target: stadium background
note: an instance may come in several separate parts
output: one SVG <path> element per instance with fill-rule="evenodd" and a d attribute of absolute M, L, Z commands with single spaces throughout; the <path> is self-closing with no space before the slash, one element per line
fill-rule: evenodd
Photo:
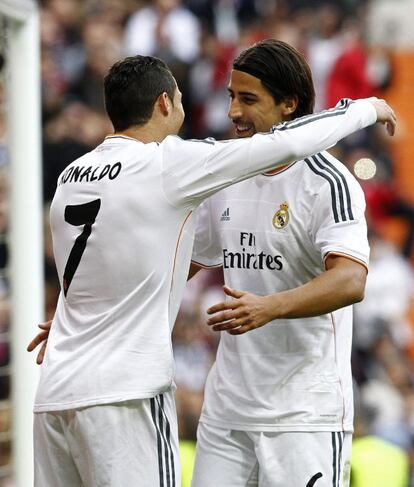
<path fill-rule="evenodd" d="M 170 65 L 183 92 L 186 121 L 181 134 L 185 137 L 232 137 L 232 128 L 226 117 L 228 99 L 226 84 L 232 59 L 243 48 L 262 38 L 275 37 L 291 43 L 305 54 L 312 68 L 317 94 L 317 110 L 333 105 L 342 97 L 384 96 L 396 109 L 399 125 L 395 139 L 387 138 L 382 127 L 375 127 L 352 136 L 332 150 L 351 169 L 361 157 L 371 158 L 377 165 L 376 175 L 368 180 L 361 180 L 366 196 L 372 256 L 365 301 L 356 307 L 353 361 L 356 397 L 356 425 L 353 487 L 414 487 L 414 271 L 414 139 L 410 136 L 414 129 L 414 33 L 410 23 L 414 15 L 414 0 L 341 0 L 334 1 L 272 0 L 157 0 L 150 2 L 134 0 L 45 0 L 39 2 L 40 14 L 43 152 L 43 177 L 46 317 L 52 317 L 59 287 L 54 267 L 48 222 L 48 209 L 57 177 L 67 164 L 99 143 L 111 130 L 102 104 L 102 78 L 111 64 L 122 56 L 140 53 L 160 56 Z M 218 339 L 205 325 L 205 309 L 212 303 L 222 299 L 220 272 L 205 272 L 190 281 L 174 332 L 174 347 L 177 369 L 177 397 L 183 452 L 183 485 L 188 486 L 197 423 L 206 375 L 213 361 Z M 6 272 L 8 264 L 9 191 L 6 111 L 7 105 L 2 77 L 0 85 L 0 268 L 6 271 L 0 273 L 0 486 L 13 486 L 10 464 L 12 455 L 9 362 L 9 286 Z M 0 38 L 0 48 L 5 47 L 5 40 Z"/>

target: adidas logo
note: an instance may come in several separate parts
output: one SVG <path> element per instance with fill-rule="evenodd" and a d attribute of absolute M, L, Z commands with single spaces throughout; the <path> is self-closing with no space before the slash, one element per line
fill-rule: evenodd
<path fill-rule="evenodd" d="M 222 215 L 220 219 L 220 221 L 230 221 L 230 215 L 229 208 L 225 208 L 227 209 L 222 213 Z"/>

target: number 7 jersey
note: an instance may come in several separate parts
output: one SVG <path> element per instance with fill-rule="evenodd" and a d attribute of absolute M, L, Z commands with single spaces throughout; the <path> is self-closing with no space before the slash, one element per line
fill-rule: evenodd
<path fill-rule="evenodd" d="M 61 290 L 50 334 L 35 403 L 35 411 L 50 411 L 150 397 L 171 389 L 173 382 L 174 369 L 171 341 L 171 333 L 186 281 L 191 255 L 194 231 L 192 212 L 204 199 L 221 189 L 267 169 L 324 149 L 355 130 L 376 122 L 376 113 L 370 102 L 358 101 L 344 103 L 336 109 L 301 119 L 292 126 L 284 125 L 267 134 L 258 134 L 250 139 L 218 142 L 214 140 L 186 141 L 174 136 L 167 137 L 163 142 L 144 144 L 132 138 L 121 136 L 109 137 L 95 149 L 74 162 L 60 175 L 51 208 L 51 225 L 54 253 Z"/>

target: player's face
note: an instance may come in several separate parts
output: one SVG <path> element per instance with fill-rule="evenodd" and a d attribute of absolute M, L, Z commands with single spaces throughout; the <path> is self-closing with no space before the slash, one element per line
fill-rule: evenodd
<path fill-rule="evenodd" d="M 174 94 L 172 114 L 171 122 L 172 128 L 172 134 L 177 135 L 180 130 L 184 120 L 185 115 L 182 103 L 182 94 L 177 85 Z"/>
<path fill-rule="evenodd" d="M 228 115 L 234 124 L 236 137 L 247 137 L 259 132 L 268 132 L 273 125 L 283 121 L 282 109 L 280 104 L 276 105 L 275 100 L 267 89 L 262 85 L 261 80 L 249 74 L 236 70 L 232 70 L 228 87 L 230 98 L 230 105 Z"/>

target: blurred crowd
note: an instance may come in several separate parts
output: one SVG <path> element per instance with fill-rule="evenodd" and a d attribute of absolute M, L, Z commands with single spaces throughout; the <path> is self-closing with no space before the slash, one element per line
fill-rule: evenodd
<path fill-rule="evenodd" d="M 48 223 L 48 207 L 53 195 L 58 175 L 70 162 L 101 142 L 113 129 L 105 115 L 102 96 L 102 80 L 110 65 L 126 55 L 145 54 L 159 56 L 169 64 L 182 91 L 186 117 L 181 136 L 191 138 L 213 136 L 220 139 L 232 137 L 232 127 L 227 118 L 228 96 L 226 87 L 232 60 L 242 49 L 263 38 L 273 37 L 289 42 L 305 54 L 313 73 L 317 96 L 317 110 L 332 106 L 342 97 L 357 98 L 382 95 L 393 83 L 393 56 L 389 46 L 371 43 L 367 31 L 370 2 L 359 0 L 181 0 L 41 0 L 40 4 L 42 105 L 46 312 L 48 318 L 52 317 L 59 289 L 54 263 Z M 374 127 L 348 138 L 334 149 L 335 155 L 352 170 L 356 161 L 363 157 L 375 160 L 377 172 L 370 180 L 361 180 L 366 196 L 372 254 L 365 301 L 355 307 L 353 364 L 356 395 L 356 440 L 353 486 L 414 487 L 414 454 L 414 378 L 413 315 L 414 276 L 413 267 L 414 207 L 395 184 L 392 152 L 382 127 Z M 177 396 L 183 452 L 183 485 L 188 485 L 197 423 L 206 376 L 213 361 L 219 337 L 206 327 L 205 310 L 210 304 L 222 300 L 222 275 L 219 271 L 200 272 L 190 283 L 174 331 L 174 348 L 177 370 Z M 7 173 L 6 128 L 3 121 L 4 91 L 0 88 L 0 337 L 8 337 L 8 276 L 1 269 L 7 268 Z M 364 470 L 370 469 L 368 461 L 358 463 L 365 453 L 363 439 L 374 440 L 380 455 L 382 444 L 395 449 L 401 483 L 364 483 Z M 7 374 L 8 356 L 7 338 L 0 338 L 0 405 L 9 395 Z M 9 460 L 8 417 L 0 406 L 0 470 Z M 392 219 L 398 217 L 403 223 L 402 237 L 397 243 L 387 239 L 384 230 Z M 0 44 L 5 50 L 5 40 L 0 38 Z"/>

